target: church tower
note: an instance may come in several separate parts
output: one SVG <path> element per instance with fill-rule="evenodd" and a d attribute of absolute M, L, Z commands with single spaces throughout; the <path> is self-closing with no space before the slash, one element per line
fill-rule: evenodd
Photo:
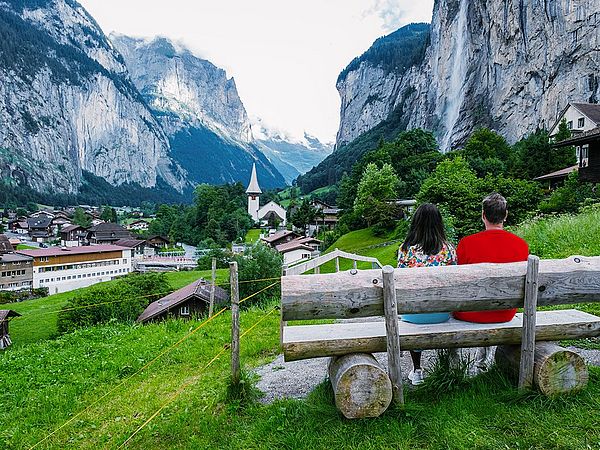
<path fill-rule="evenodd" d="M 250 182 L 246 191 L 248 198 L 248 213 L 256 223 L 259 221 L 258 215 L 258 211 L 260 206 L 259 201 L 259 196 L 262 192 L 258 184 L 256 172 L 256 167 L 254 162 L 253 165 Z"/>

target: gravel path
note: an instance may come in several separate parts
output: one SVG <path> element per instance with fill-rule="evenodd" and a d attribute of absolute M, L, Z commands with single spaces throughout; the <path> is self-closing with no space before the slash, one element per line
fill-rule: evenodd
<path fill-rule="evenodd" d="M 255 371 L 261 378 L 257 386 L 264 394 L 262 402 L 269 403 L 277 399 L 288 398 L 304 398 L 320 383 L 327 377 L 327 367 L 329 358 L 319 358 L 290 362 L 283 362 L 283 355 L 279 355 L 273 362 L 258 368 Z M 591 365 L 600 366 L 600 351 L 569 347 L 569 349 L 576 351 Z M 408 352 L 404 352 L 401 359 L 402 369 L 406 383 L 410 383 L 406 377 L 412 367 L 410 356 Z M 430 367 L 436 355 L 436 351 L 423 351 L 422 364 L 424 368 Z M 376 353 L 375 356 L 382 365 L 387 368 L 387 353 Z"/>

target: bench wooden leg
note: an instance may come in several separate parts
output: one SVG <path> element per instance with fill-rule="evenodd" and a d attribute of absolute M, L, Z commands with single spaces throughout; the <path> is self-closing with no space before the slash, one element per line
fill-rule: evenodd
<path fill-rule="evenodd" d="M 392 386 L 394 402 L 400 405 L 404 405 L 404 400 L 402 380 L 402 374 L 400 362 L 401 351 L 399 335 L 399 321 L 397 309 L 397 302 L 394 278 L 394 268 L 388 265 L 382 269 L 383 287 L 383 295 L 386 330 L 386 345 L 388 357 L 388 371 Z"/>
<path fill-rule="evenodd" d="M 330 359 L 329 376 L 335 396 L 336 406 L 346 418 L 352 419 L 357 418 L 378 417 L 387 409 L 392 399 L 392 386 L 389 378 L 385 370 L 371 354 L 363 353 L 354 353 Z"/>
<path fill-rule="evenodd" d="M 541 342 L 536 344 L 534 361 L 533 384 L 544 394 L 549 396 L 576 392 L 587 386 L 589 375 L 585 362 L 581 356 L 574 352 L 549 342 Z M 496 356 L 496 364 L 510 375 L 517 376 L 521 358 L 521 350 L 519 345 L 505 345 L 497 347 Z"/>
<path fill-rule="evenodd" d="M 530 255 L 527 262 L 527 270 L 525 280 L 525 287 L 521 354 L 518 385 L 520 389 L 526 389 L 532 387 L 533 382 L 534 362 L 536 318 L 537 302 L 538 294 L 539 260 L 538 256 Z"/>

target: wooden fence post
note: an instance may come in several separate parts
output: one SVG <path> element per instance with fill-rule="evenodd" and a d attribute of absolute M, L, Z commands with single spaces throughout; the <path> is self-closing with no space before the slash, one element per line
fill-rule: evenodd
<path fill-rule="evenodd" d="M 232 341 L 231 348 L 232 354 L 231 358 L 232 376 L 232 383 L 235 385 L 239 384 L 240 380 L 240 340 L 239 333 L 240 329 L 239 300 L 238 269 L 237 262 L 230 262 L 230 277 L 232 321 Z"/>
<path fill-rule="evenodd" d="M 388 372 L 392 385 L 393 401 L 398 404 L 403 405 L 404 403 L 402 376 L 400 361 L 399 319 L 398 317 L 397 306 L 396 292 L 394 280 L 394 267 L 387 265 L 382 268 L 383 282 L 383 294 L 386 329 L 386 335 L 388 362 Z"/>
<path fill-rule="evenodd" d="M 281 304 L 280 313 L 280 345 L 283 346 L 283 336 L 284 328 L 287 324 L 288 323 L 283 320 L 283 308 Z M 288 268 L 288 265 L 283 264 L 282 269 L 282 277 L 286 276 Z"/>
<path fill-rule="evenodd" d="M 216 262 L 217 264 L 216 258 L 212 257 L 212 264 L 211 285 L 210 295 L 209 310 L 209 317 L 212 317 L 214 309 L 215 290 L 216 276 Z"/>
<path fill-rule="evenodd" d="M 527 270 L 525 280 L 525 290 L 524 301 L 523 322 L 520 365 L 518 386 L 520 390 L 532 387 L 533 383 L 534 369 L 536 316 L 538 292 L 539 260 L 539 256 L 529 255 L 527 263 Z"/>

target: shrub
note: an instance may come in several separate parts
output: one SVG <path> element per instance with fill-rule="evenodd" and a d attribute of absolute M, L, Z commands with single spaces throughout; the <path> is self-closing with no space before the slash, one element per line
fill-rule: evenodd
<path fill-rule="evenodd" d="M 165 275 L 161 273 L 151 273 L 147 274 L 131 274 L 112 282 L 98 284 L 82 291 L 63 307 L 58 316 L 57 328 L 60 333 L 69 332 L 79 328 L 112 321 L 127 322 L 133 322 L 150 303 L 168 294 L 173 290 L 167 280 Z"/>
<path fill-rule="evenodd" d="M 260 242 L 258 242 L 249 247 L 243 255 L 236 255 L 234 259 L 238 264 L 238 279 L 240 283 L 239 288 L 240 300 L 249 296 L 272 284 L 276 280 L 262 281 L 251 281 L 262 279 L 278 278 L 281 276 L 282 264 L 282 257 L 277 251 Z M 280 289 L 276 285 L 272 288 L 267 290 L 262 293 L 255 296 L 246 303 L 246 306 L 259 303 L 279 296 Z"/>
<path fill-rule="evenodd" d="M 597 187 L 590 183 L 580 182 L 578 172 L 572 172 L 565 181 L 564 185 L 553 191 L 549 198 L 544 201 L 540 204 L 540 210 L 544 213 L 569 213 L 576 212 L 579 208 L 585 204 L 591 204 L 600 202 L 600 193 Z"/>

